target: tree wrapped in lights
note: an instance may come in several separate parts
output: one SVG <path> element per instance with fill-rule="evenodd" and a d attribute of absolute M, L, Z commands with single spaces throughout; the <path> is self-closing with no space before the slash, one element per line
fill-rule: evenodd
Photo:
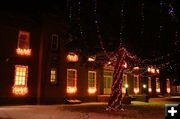
<path fill-rule="evenodd" d="M 122 78 L 123 72 L 126 67 L 125 66 L 126 61 L 130 58 L 131 59 L 137 59 L 136 56 L 131 55 L 126 49 L 127 48 L 121 47 L 123 48 L 119 48 L 117 53 L 115 54 L 116 56 L 116 60 L 114 68 L 113 79 L 113 81 L 111 89 L 112 90 L 111 93 L 109 100 L 108 105 L 106 109 L 107 110 L 112 111 L 116 111 L 123 110 L 121 102 L 122 100 L 122 84 L 123 82 Z"/>

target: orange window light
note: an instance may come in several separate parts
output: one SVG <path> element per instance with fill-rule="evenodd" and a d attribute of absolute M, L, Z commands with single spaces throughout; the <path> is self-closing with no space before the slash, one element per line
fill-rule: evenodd
<path fill-rule="evenodd" d="M 28 93 L 27 83 L 28 73 L 28 66 L 20 65 L 15 65 L 15 79 L 12 91 L 13 93 L 13 94 L 22 96 L 23 95 L 24 95 Z"/>

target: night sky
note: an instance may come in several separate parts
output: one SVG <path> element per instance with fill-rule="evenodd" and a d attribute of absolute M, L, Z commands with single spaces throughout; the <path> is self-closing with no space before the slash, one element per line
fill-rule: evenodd
<path fill-rule="evenodd" d="M 80 13 L 79 17 L 78 4 L 78 0 L 65 0 L 47 1 L 27 0 L 22 2 L 18 2 L 16 0 L 13 4 L 11 0 L 11 2 L 3 3 L 0 6 L 1 10 L 9 10 L 23 12 L 31 12 L 35 14 L 41 11 L 47 11 L 63 15 L 67 21 L 66 22 L 70 24 L 71 28 L 70 33 L 78 37 L 82 37 L 80 34 L 80 30 L 77 24 L 80 24 L 82 29 L 83 34 L 83 38 L 79 38 L 85 41 L 89 49 L 96 49 L 100 48 L 100 45 L 98 37 L 99 34 L 102 36 L 102 40 L 105 48 L 109 51 L 115 51 L 120 43 L 120 29 L 123 21 L 124 28 L 122 32 L 122 40 L 124 45 L 132 52 L 143 58 L 152 58 L 161 56 L 176 51 L 174 44 L 175 40 L 175 32 L 176 28 L 179 28 L 179 21 L 178 21 L 180 14 L 180 5 L 177 1 L 179 0 L 161 0 L 166 2 L 162 10 L 162 14 L 160 15 L 160 0 L 144 0 L 144 22 L 141 21 L 141 4 L 143 0 L 107 0 L 109 1 L 101 0 L 97 0 L 97 16 L 94 15 L 94 6 L 95 0 L 81 0 Z M 170 1 L 174 1 L 173 6 L 177 21 L 168 14 L 168 6 Z M 68 6 L 67 1 L 71 1 L 72 9 L 72 18 L 71 24 L 68 18 L 70 14 L 70 10 Z M 124 17 L 120 16 L 121 10 L 121 6 L 124 2 Z M 94 22 L 95 19 L 97 19 L 100 33 L 97 32 L 97 28 Z M 143 34 L 140 33 L 142 24 L 144 25 L 143 30 Z M 160 24 L 163 26 L 161 32 L 159 32 L 160 28 Z"/>

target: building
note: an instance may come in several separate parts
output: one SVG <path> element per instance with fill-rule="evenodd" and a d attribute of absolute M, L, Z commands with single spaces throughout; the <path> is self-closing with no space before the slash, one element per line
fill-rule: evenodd
<path fill-rule="evenodd" d="M 77 99 L 83 101 L 107 101 L 108 96 L 111 92 L 111 88 L 113 72 L 113 67 L 111 66 L 99 64 L 95 62 L 95 58 L 86 52 L 83 52 L 81 48 L 75 45 L 83 46 L 78 38 L 74 40 L 69 33 L 69 28 L 62 16 L 46 12 L 42 12 L 34 15 L 30 13 L 24 14 L 12 12 L 1 12 L 0 25 L 1 42 L 0 45 L 0 76 L 1 74 L 0 83 L 0 104 L 44 104 L 63 103 L 69 99 Z M 147 74 L 143 78 L 140 74 L 141 70 L 137 67 L 130 72 L 125 72 L 123 76 L 124 81 L 123 90 L 124 96 L 127 92 L 129 96 L 133 96 L 140 100 L 145 94 L 151 97 L 164 94 L 164 85 L 159 78 L 159 71 L 155 69 L 149 69 L 153 72 L 157 72 L 157 75 L 151 74 Z M 167 93 L 170 93 L 171 89 L 171 85 L 170 80 L 167 80 Z"/>

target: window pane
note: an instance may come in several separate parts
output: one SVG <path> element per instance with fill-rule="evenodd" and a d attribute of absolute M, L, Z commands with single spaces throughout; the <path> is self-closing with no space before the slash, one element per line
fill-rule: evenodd
<path fill-rule="evenodd" d="M 51 68 L 50 74 L 51 72 L 50 76 L 51 74 L 50 78 L 50 81 L 51 83 L 56 84 L 57 82 L 57 69 L 55 68 Z"/>
<path fill-rule="evenodd" d="M 26 85 L 27 79 L 27 75 L 28 71 L 27 73 L 28 69 L 27 71 L 28 67 L 27 66 L 21 65 L 15 65 L 15 84 L 13 85 Z"/>
<path fill-rule="evenodd" d="M 94 71 L 89 71 L 88 74 L 88 87 L 97 87 L 95 86 L 96 84 L 96 72 Z"/>
<path fill-rule="evenodd" d="M 23 31 L 19 31 L 18 44 L 18 48 L 24 49 L 28 49 L 29 48 L 30 34 L 29 32 Z"/>

